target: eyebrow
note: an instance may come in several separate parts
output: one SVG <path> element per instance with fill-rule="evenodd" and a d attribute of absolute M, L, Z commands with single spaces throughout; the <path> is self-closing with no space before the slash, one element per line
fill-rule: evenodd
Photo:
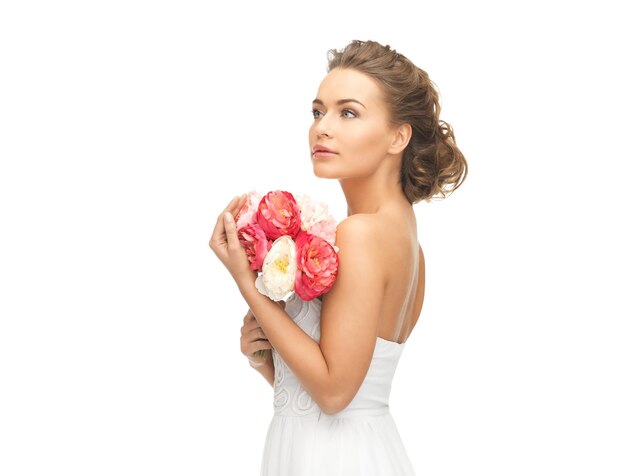
<path fill-rule="evenodd" d="M 355 99 L 349 98 L 345 98 L 347 99 L 341 99 L 336 102 L 337 105 L 339 105 L 350 102 L 355 102 L 367 109 L 366 106 L 359 101 Z M 312 101 L 315 104 L 319 104 L 323 106 L 325 106 L 324 105 L 323 101 L 317 98 Z"/>

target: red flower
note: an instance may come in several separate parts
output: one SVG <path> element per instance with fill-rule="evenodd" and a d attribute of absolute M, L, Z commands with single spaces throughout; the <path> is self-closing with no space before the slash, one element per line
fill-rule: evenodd
<path fill-rule="evenodd" d="M 297 250 L 296 261 L 298 269 L 296 273 L 295 287 L 295 291 L 302 300 L 309 301 L 322 294 L 326 293 L 332 286 L 336 280 L 339 262 L 338 255 L 331 244 L 319 236 L 313 235 L 303 231 L 298 234 L 295 241 Z"/>
<path fill-rule="evenodd" d="M 260 201 L 257 212 L 256 221 L 264 232 L 268 239 L 274 240 L 284 235 L 289 235 L 294 239 L 299 232 L 301 227 L 300 211 L 296 201 L 292 194 L 286 191 L 274 191 L 266 194 Z"/>
<path fill-rule="evenodd" d="M 250 224 L 242 227 L 238 232 L 238 237 L 241 244 L 245 251 L 252 270 L 261 271 L 265 257 L 271 247 L 272 242 L 268 240 L 265 234 L 258 224 Z"/>

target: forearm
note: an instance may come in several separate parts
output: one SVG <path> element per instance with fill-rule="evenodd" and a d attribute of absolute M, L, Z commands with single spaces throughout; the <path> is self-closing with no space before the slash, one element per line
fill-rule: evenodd
<path fill-rule="evenodd" d="M 296 324 L 277 302 L 262 294 L 256 288 L 253 281 L 239 287 L 240 291 L 252 312 L 261 326 L 267 338 L 286 364 L 296 376 L 306 391 L 322 409 L 326 408 L 326 403 L 332 399 L 332 389 L 328 366 L 318 343 Z"/>
<path fill-rule="evenodd" d="M 274 387 L 275 372 L 273 361 L 269 361 L 264 363 L 257 366 L 250 364 L 250 366 L 259 372 L 268 382 L 270 386 Z"/>

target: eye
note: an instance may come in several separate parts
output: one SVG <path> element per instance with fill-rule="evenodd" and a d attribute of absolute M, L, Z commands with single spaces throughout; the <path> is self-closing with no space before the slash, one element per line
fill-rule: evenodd
<path fill-rule="evenodd" d="M 358 115 L 353 111 L 349 109 L 345 109 L 341 111 L 343 113 L 347 112 L 351 114 L 355 117 L 358 117 Z M 312 109 L 312 113 L 314 118 L 318 118 L 320 116 L 316 116 L 316 113 L 319 113 L 320 111 L 316 109 Z"/>

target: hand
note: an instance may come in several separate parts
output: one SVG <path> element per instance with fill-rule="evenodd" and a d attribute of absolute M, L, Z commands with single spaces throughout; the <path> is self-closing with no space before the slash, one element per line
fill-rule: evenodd
<path fill-rule="evenodd" d="M 267 339 L 263 331 L 250 308 L 243 319 L 244 324 L 241 328 L 241 352 L 246 356 L 253 367 L 258 367 L 267 363 L 273 358 L 271 352 L 266 352 L 256 353 L 260 350 L 268 349 L 273 349 L 273 347 Z"/>
<path fill-rule="evenodd" d="M 246 194 L 233 198 L 231 201 L 218 217 L 212 236 L 209 242 L 209 247 L 213 251 L 228 270 L 239 286 L 240 285 L 250 280 L 254 283 L 259 273 L 251 269 L 246 253 L 239 240 L 236 227 L 235 218 L 245 203 L 246 199 Z M 226 217 L 227 212 L 231 214 L 232 220 L 228 221 Z"/>

